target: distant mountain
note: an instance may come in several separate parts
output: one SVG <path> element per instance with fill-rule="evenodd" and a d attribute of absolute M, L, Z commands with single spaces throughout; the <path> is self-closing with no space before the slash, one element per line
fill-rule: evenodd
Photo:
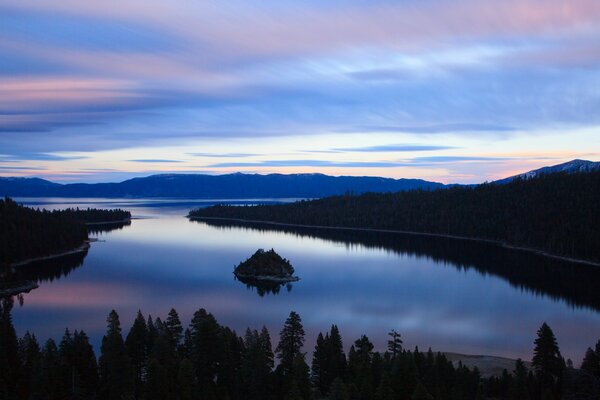
<path fill-rule="evenodd" d="M 164 174 L 132 179 L 117 183 L 77 184 L 59 184 L 36 178 L 0 178 L 0 196 L 25 197 L 94 197 L 117 198 L 202 198 L 206 199 L 245 198 L 318 198 L 346 193 L 385 192 L 396 192 L 417 189 L 431 190 L 446 187 L 442 184 L 418 179 L 395 179 L 375 177 L 359 177 L 345 176 L 337 177 L 320 174 L 276 174 L 264 175 L 235 173 L 226 175 L 178 174 Z"/>
<path fill-rule="evenodd" d="M 557 165 L 544 167 L 514 176 L 502 179 L 494 182 L 502 184 L 510 182 L 516 178 L 529 179 L 544 175 L 556 173 L 565 173 L 569 174 L 590 172 L 600 170 L 600 162 L 594 162 L 586 160 L 575 159 L 571 161 Z"/>

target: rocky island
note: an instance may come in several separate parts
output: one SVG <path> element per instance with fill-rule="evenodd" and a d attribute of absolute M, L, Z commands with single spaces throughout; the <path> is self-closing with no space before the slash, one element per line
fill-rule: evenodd
<path fill-rule="evenodd" d="M 264 251 L 263 249 L 259 249 L 249 258 L 238 265 L 234 271 L 234 275 L 242 281 L 246 280 L 272 282 L 282 283 L 289 282 L 298 281 L 299 277 L 293 276 L 294 269 L 288 259 L 283 258 L 272 249 L 268 251 Z"/>

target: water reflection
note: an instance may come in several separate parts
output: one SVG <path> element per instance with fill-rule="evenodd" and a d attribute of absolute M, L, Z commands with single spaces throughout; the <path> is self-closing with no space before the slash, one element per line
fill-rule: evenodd
<path fill-rule="evenodd" d="M 285 287 L 287 292 L 291 292 L 293 287 L 292 283 L 288 282 L 284 282 L 268 281 L 255 279 L 244 277 L 238 277 L 234 276 L 234 280 L 239 281 L 244 284 L 245 284 L 248 289 L 255 290 L 257 294 L 261 297 L 270 294 L 275 295 L 279 294 L 282 288 Z"/>
<path fill-rule="evenodd" d="M 94 235 L 111 232 L 111 231 L 120 230 L 131 225 L 131 220 L 127 221 L 122 221 L 110 223 L 99 223 L 89 224 L 87 226 L 89 234 Z"/>
<path fill-rule="evenodd" d="M 211 220 L 199 222 L 222 229 L 247 229 L 262 232 L 282 232 L 303 237 L 322 239 L 350 247 L 358 245 L 373 249 L 384 250 L 400 255 L 423 257 L 452 266 L 459 270 L 475 270 L 484 275 L 489 274 L 503 278 L 510 283 L 513 287 L 557 300 L 563 300 L 574 307 L 586 307 L 600 311 L 600 269 L 587 265 L 574 263 L 552 258 L 529 252 L 504 248 L 494 244 L 446 238 L 391 233 L 278 226 L 277 225 Z"/>
<path fill-rule="evenodd" d="M 45 282 L 51 282 L 62 277 L 66 277 L 74 270 L 82 266 L 88 253 L 88 248 L 84 250 L 59 257 L 35 261 L 6 271 L 2 275 L 0 279 L 0 293 L 7 297 L 17 296 L 24 293 L 27 293 L 38 288 L 40 283 Z"/>
<path fill-rule="evenodd" d="M 552 260 L 472 243 L 394 235 L 360 234 L 344 231 L 278 230 L 190 223 L 185 217 L 188 207 L 147 207 L 143 200 L 137 207 L 127 207 L 135 217 L 130 226 L 98 234 L 99 241 L 93 242 L 82 267 L 54 271 L 52 282 L 43 281 L 39 288 L 26 295 L 26 305 L 13 310 L 14 323 L 19 335 L 30 329 L 42 340 L 61 337 L 65 328 L 86 330 L 98 352 L 106 327 L 105 318 L 113 308 L 119 312 L 123 329 L 126 333 L 139 310 L 163 318 L 173 306 L 185 325 L 200 306 L 213 313 L 220 323 L 242 332 L 248 327 L 260 329 L 264 324 L 277 342 L 277 333 L 292 309 L 301 315 L 307 336 L 307 345 L 312 346 L 319 332 L 335 324 L 339 326 L 347 346 L 363 334 L 368 335 L 379 351 L 387 347 L 387 333 L 392 328 L 402 333 L 407 348 L 416 346 L 452 352 L 530 358 L 536 331 L 544 320 L 552 327 L 558 338 L 562 354 L 579 363 L 586 347 L 595 344 L 600 334 L 600 316 L 597 295 L 588 288 L 598 285 L 598 278 L 581 272 L 578 266 L 567 265 L 564 271 L 557 270 Z M 302 280 L 289 293 L 281 286 L 278 295 L 265 291 L 264 296 L 257 295 L 257 287 L 246 288 L 232 277 L 232 268 L 257 249 L 275 247 L 291 261 Z M 563 285 L 551 281 L 563 272 Z M 109 208 L 122 206 L 107 202 L 100 205 Z M 54 207 L 74 206 L 55 203 Z"/>

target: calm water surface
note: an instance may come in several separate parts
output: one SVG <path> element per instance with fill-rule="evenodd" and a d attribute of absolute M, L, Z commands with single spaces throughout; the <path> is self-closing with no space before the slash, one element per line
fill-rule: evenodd
<path fill-rule="evenodd" d="M 113 308 L 119 313 L 124 331 L 128 330 L 138 309 L 162 319 L 173 306 L 187 325 L 194 311 L 202 307 L 213 313 L 219 322 L 243 333 L 246 327 L 267 326 L 275 340 L 286 317 L 292 309 L 301 315 L 307 335 L 309 355 L 318 331 L 326 331 L 333 322 L 339 326 L 347 347 L 364 332 L 383 351 L 387 339 L 386 334 L 392 328 L 402 333 L 405 346 L 474 354 L 489 354 L 530 359 L 536 330 L 545 321 L 553 328 L 564 356 L 579 362 L 588 346 L 592 346 L 600 337 L 600 300 L 596 294 L 600 279 L 597 268 L 561 263 L 533 255 L 468 242 L 392 235 L 321 231 L 289 231 L 188 221 L 185 217 L 190 208 L 207 204 L 194 202 L 34 199 L 20 199 L 26 204 L 48 208 L 62 208 L 70 206 L 119 207 L 130 210 L 137 219 L 121 229 L 91 234 L 99 240 L 93 243 L 88 253 L 23 270 L 25 275 L 44 269 L 48 271 L 37 277 L 40 287 L 24 296 L 24 305 L 15 307 L 13 318 L 19 335 L 31 329 L 42 341 L 49 337 L 60 339 L 65 328 L 85 330 L 98 349 L 105 327 L 106 316 Z M 256 289 L 234 280 L 233 267 L 259 249 L 273 249 L 292 262 L 301 280 L 275 294 L 259 295 Z"/>

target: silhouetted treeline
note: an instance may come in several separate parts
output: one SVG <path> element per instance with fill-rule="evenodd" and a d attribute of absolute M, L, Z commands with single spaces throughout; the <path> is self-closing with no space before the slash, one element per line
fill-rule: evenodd
<path fill-rule="evenodd" d="M 68 215 L 64 215 L 59 212 L 53 212 L 45 210 L 36 210 L 21 206 L 9 198 L 0 201 L 0 265 L 9 265 L 18 261 L 52 254 L 70 250 L 83 244 L 88 238 L 87 229 L 83 222 Z"/>
<path fill-rule="evenodd" d="M 358 245 L 389 251 L 402 255 L 425 257 L 465 270 L 474 269 L 483 274 L 492 274 L 508 281 L 512 286 L 556 299 L 561 299 L 574 306 L 591 308 L 600 311 L 600 269 L 577 263 L 547 257 L 533 253 L 504 248 L 491 243 L 455 239 L 444 237 L 436 237 L 395 233 L 352 230 L 326 229 L 310 227 L 299 227 L 224 220 L 208 220 L 196 222 L 223 229 L 243 228 L 261 231 L 275 231 L 321 239 L 345 244 L 350 247 Z M 250 282 L 250 286 L 256 286 L 256 282 Z"/>
<path fill-rule="evenodd" d="M 552 330 L 545 324 L 538 330 L 530 371 L 522 360 L 517 361 L 514 370 L 499 377 L 482 378 L 478 370 L 452 364 L 442 353 L 404 350 L 400 334 L 393 330 L 389 333 L 388 349 L 377 353 L 371 341 L 364 335 L 355 340 L 346 355 L 341 334 L 336 325 L 318 336 L 313 347 L 306 346 L 304 329 L 299 315 L 292 311 L 280 331 L 278 345 L 273 349 L 269 331 L 264 327 L 260 330 L 249 329 L 241 336 L 226 326 L 220 325 L 212 314 L 203 309 L 196 310 L 188 328 L 184 329 L 176 311 L 172 309 L 164 320 L 144 316 L 140 311 L 127 334 L 123 334 L 118 315 L 112 310 L 107 319 L 107 331 L 102 340 L 100 356 L 96 357 L 85 332 L 65 330 L 63 338 L 58 343 L 51 339 L 42 345 L 32 333 L 28 332 L 21 338 L 17 338 L 11 319 L 12 300 L 6 298 L 0 302 L 0 399 L 39 399 L 46 400 L 79 399 L 211 400 L 216 399 L 264 400 L 311 399 L 349 400 L 460 399 L 597 399 L 600 376 L 600 342 L 587 350 L 581 369 L 576 370 L 562 358 Z"/>
<path fill-rule="evenodd" d="M 370 193 L 357 196 L 345 195 L 281 205 L 235 206 L 217 206 L 191 211 L 190 217 L 214 217 L 269 221 L 296 224 L 397 230 L 459 236 L 492 240 L 546 251 L 554 254 L 590 260 L 600 261 L 600 170 L 595 172 L 567 174 L 560 173 L 543 175 L 532 179 L 516 179 L 506 185 L 484 184 L 471 187 L 456 187 L 432 191 L 419 190 L 389 194 L 383 193 Z"/>
<path fill-rule="evenodd" d="M 56 211 L 62 215 L 88 223 L 99 223 L 122 222 L 128 221 L 131 217 L 131 212 L 120 209 L 104 209 L 88 208 L 86 209 L 72 208 Z"/>
<path fill-rule="evenodd" d="M 22 206 L 8 197 L 0 201 L 0 266 L 6 266 L 19 261 L 58 253 L 71 250 L 83 244 L 88 238 L 88 231 L 85 224 L 98 221 L 119 221 L 130 218 L 130 213 L 122 210 L 109 210 L 89 209 L 83 210 L 73 209 L 49 211 L 45 210 L 38 210 Z"/>

